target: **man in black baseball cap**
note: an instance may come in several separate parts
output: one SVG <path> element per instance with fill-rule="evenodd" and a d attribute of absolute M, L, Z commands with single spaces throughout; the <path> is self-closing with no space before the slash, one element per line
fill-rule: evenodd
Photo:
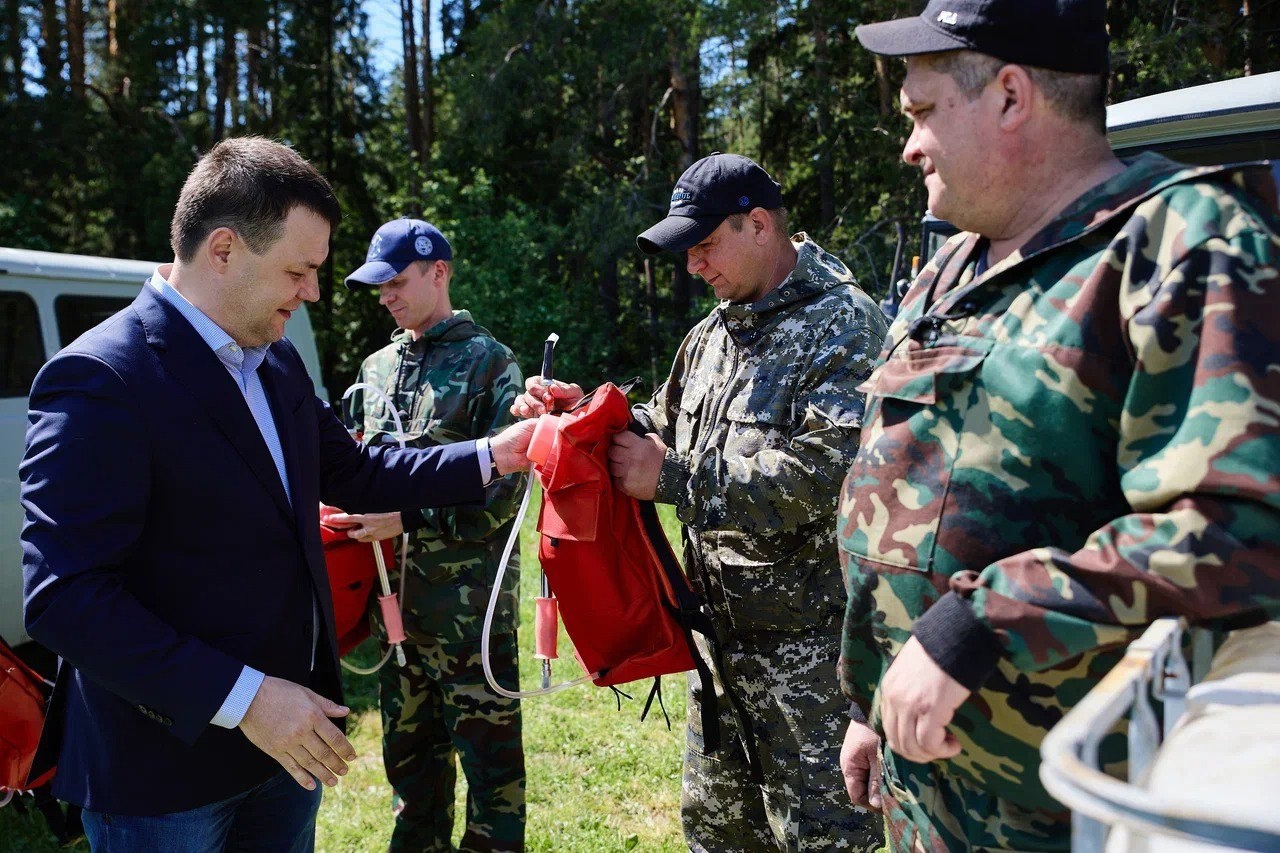
<path fill-rule="evenodd" d="M 879 727 L 851 720 L 840 760 L 850 799 L 884 808 L 890 850 L 1071 850 L 1071 814 L 1041 781 L 1040 749 L 1050 729 L 1083 699 L 1120 657 L 1116 650 L 1159 616 L 1222 616 L 1259 605 L 1262 588 L 1275 585 L 1275 561 L 1256 561 L 1253 542 L 1274 543 L 1275 513 L 1253 524 L 1225 507 L 1265 505 L 1274 473 L 1252 450 L 1252 430 L 1275 410 L 1280 391 L 1256 378 L 1270 372 L 1275 357 L 1255 341 L 1275 339 L 1279 256 L 1273 226 L 1249 211 L 1265 209 L 1275 187 L 1267 164 L 1188 168 L 1150 152 L 1126 162 L 1114 156 L 1105 133 L 1106 32 L 1103 0 L 933 0 L 920 17 L 861 26 L 856 37 L 871 51 L 907 59 L 900 104 L 912 128 L 901 157 L 921 172 L 932 212 L 960 228 L 919 274 L 904 299 L 868 395 L 859 451 L 845 481 L 836 529 L 849 592 L 839 668 L 842 688 Z M 1214 421 L 1212 447 L 1199 436 L 1206 402 L 1228 398 L 1240 409 Z M 1103 767 L 1122 760 L 1125 746 L 1105 738 L 1098 751 Z M 1231 486 L 1219 485 L 1218 471 L 1232 471 Z"/>
<path fill-rule="evenodd" d="M 684 251 L 705 240 L 728 216 L 747 213 L 757 207 L 773 211 L 783 207 L 781 187 L 765 170 L 747 157 L 717 152 L 696 162 L 681 175 L 673 191 L 667 217 L 638 236 L 637 243 L 640 249 L 649 254 Z"/>
<path fill-rule="evenodd" d="M 1108 36 L 1105 24 L 1105 0 L 931 0 L 920 16 L 862 25 L 854 31 L 860 43 L 874 53 L 891 56 L 906 56 L 968 49 L 1013 63 L 1069 73 L 1106 74 L 1108 69 Z"/>
<path fill-rule="evenodd" d="M 685 527 L 686 565 L 694 565 L 713 620 L 733 639 L 722 655 L 701 654 L 715 685 L 691 680 L 681 814 L 685 838 L 690 850 L 876 850 L 882 833 L 880 817 L 851 805 L 839 772 L 839 753 L 849 705 L 840 694 L 833 667 L 844 597 L 833 536 L 838 477 L 857 448 L 862 407 L 858 386 L 868 377 L 886 331 L 883 314 L 855 284 L 846 266 L 802 233 L 789 235 L 780 187 L 759 165 L 740 155 L 716 153 L 693 164 L 676 182 L 668 216 L 638 237 L 643 252 L 682 252 L 688 273 L 704 278 L 722 302 L 684 338 L 667 381 L 633 415 L 649 434 L 618 433 L 608 452 L 616 488 L 637 499 L 672 504 Z M 533 377 L 514 410 L 525 417 L 577 404 L 582 388 Z M 741 718 L 729 713 L 729 701 L 721 700 L 722 747 L 710 758 L 700 751 L 702 709 L 720 693 L 741 704 Z"/>

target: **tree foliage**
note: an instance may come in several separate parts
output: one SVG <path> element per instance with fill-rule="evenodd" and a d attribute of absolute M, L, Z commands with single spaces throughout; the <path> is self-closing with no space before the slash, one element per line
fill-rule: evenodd
<path fill-rule="evenodd" d="M 168 217 L 182 180 L 199 154 L 227 135 L 261 133 L 292 143 L 334 181 L 346 213 L 313 317 L 329 389 L 345 388 L 362 356 L 385 341 L 392 325 L 370 291 L 346 292 L 340 278 L 361 262 L 369 236 L 386 218 L 419 213 L 439 225 L 456 249 L 454 300 L 515 349 L 528 373 L 536 370 L 541 339 L 551 330 L 561 333 L 561 374 L 588 383 L 637 375 L 660 379 L 678 340 L 712 299 L 672 256 L 647 261 L 634 249 L 634 235 L 663 215 L 674 179 L 697 157 L 719 149 L 756 158 L 783 183 L 792 224 L 844 258 L 871 294 L 884 294 L 899 225 L 912 233 L 924 204 L 918 176 L 898 160 L 906 128 L 895 107 L 900 63 L 879 61 L 856 44 L 854 25 L 918 12 L 912 0 L 717 0 L 400 0 L 401 15 L 419 17 L 403 30 L 400 67 L 384 74 L 376 68 L 362 0 L 108 0 L 9 0 L 0 22 L 0 146 L 9 167 L 0 172 L 0 245 L 128 257 L 166 258 Z M 1112 100 L 1280 67 L 1280 4 L 1215 0 L 1108 0 L 1113 46 Z M 441 38 L 429 55 L 433 29 Z"/>

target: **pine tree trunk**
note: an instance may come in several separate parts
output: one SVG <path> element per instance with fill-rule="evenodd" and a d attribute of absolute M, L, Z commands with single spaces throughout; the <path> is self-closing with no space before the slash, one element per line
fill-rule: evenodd
<path fill-rule="evenodd" d="M 262 113 L 261 96 L 261 52 L 266 29 L 260 24 L 255 23 L 246 31 L 247 49 L 245 60 L 245 106 L 246 128 L 256 129 L 260 123 L 260 117 Z"/>
<path fill-rule="evenodd" d="M 421 161 L 426 168 L 430 164 L 435 140 L 435 131 L 434 65 L 431 49 L 432 20 L 430 13 L 431 0 L 421 0 L 422 58 L 423 132 Z"/>
<path fill-rule="evenodd" d="M 696 42 L 685 29 L 678 32 L 674 27 L 668 34 L 670 85 L 672 90 L 671 105 L 671 124 L 680 148 L 677 163 L 679 172 L 683 173 L 699 158 L 698 141 L 701 93 L 700 86 L 700 62 Z M 705 283 L 700 279 L 695 280 L 678 261 L 671 279 L 673 303 L 676 322 L 681 330 L 686 326 L 693 298 L 705 294 Z"/>
<path fill-rule="evenodd" d="M 23 49 L 20 34 L 22 25 L 19 3 L 14 0 L 10 0 L 6 3 L 7 15 L 7 30 L 6 34 L 7 44 L 7 51 L 12 69 L 12 78 L 9 82 L 8 88 L 16 102 L 25 99 L 25 76 L 23 70 Z"/>
<path fill-rule="evenodd" d="M 421 102 L 418 85 L 418 61 L 415 31 L 415 0 L 400 0 L 402 32 L 402 66 L 405 102 L 405 116 L 409 147 L 414 160 L 420 163 L 423 147 L 423 138 L 421 116 Z M 415 208 L 418 204 L 421 193 L 416 170 L 410 180 L 410 197 Z"/>
<path fill-rule="evenodd" d="M 270 0 L 268 7 L 268 18 L 265 30 L 267 39 L 264 96 L 264 126 L 269 134 L 275 135 L 278 125 L 275 107 L 275 95 L 281 76 L 279 72 L 280 62 L 279 45 L 280 15 L 279 3 L 275 0 Z"/>
<path fill-rule="evenodd" d="M 106 22 L 107 32 L 107 41 L 106 45 L 108 64 L 113 65 L 119 61 L 119 5 L 122 0 L 107 0 L 107 18 Z"/>
<path fill-rule="evenodd" d="M 213 113 L 213 139 L 218 142 L 224 138 L 227 128 L 226 120 L 227 102 L 230 90 L 230 77 L 234 59 L 234 29 L 230 20 L 224 18 L 221 23 L 220 46 L 215 69 L 215 105 Z"/>
<path fill-rule="evenodd" d="M 1280 2 L 1262 0 L 1243 0 L 1242 13 L 1245 17 L 1245 48 L 1246 52 L 1245 73 L 1250 75 L 1264 73 L 1280 69 Z"/>
<path fill-rule="evenodd" d="M 71 93 L 77 100 L 83 100 L 85 96 L 85 25 L 83 0 L 66 0 L 67 16 L 67 48 Z"/>
<path fill-rule="evenodd" d="M 813 32 L 815 55 L 814 78 L 816 82 L 814 93 L 816 112 L 816 148 L 819 197 L 819 226 L 825 235 L 833 225 L 835 217 L 835 179 L 832 152 L 834 141 L 831 137 L 832 133 L 830 63 L 828 36 L 822 17 L 822 7 L 818 0 L 812 0 L 810 11 L 814 17 Z"/>
<path fill-rule="evenodd" d="M 63 91 L 62 72 L 63 65 L 62 54 L 62 27 L 58 14 L 57 0 L 42 0 L 41 31 L 41 41 L 38 52 L 43 70 L 43 83 L 47 92 L 52 96 Z"/>
<path fill-rule="evenodd" d="M 199 111 L 208 111 L 208 78 L 205 71 L 206 53 L 205 13 L 199 8 L 192 10 L 191 36 L 193 49 L 195 53 L 194 64 L 195 109 Z"/>

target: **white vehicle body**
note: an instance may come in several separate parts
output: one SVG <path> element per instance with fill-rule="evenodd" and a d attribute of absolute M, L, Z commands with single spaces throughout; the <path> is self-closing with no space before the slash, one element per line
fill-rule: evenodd
<path fill-rule="evenodd" d="M 24 517 L 19 501 L 18 466 L 23 454 L 31 380 L 45 361 L 88 329 L 130 304 L 159 263 L 4 248 L 0 248 L 0 636 L 13 647 L 29 641 L 22 622 L 22 557 L 19 537 Z M 306 310 L 296 312 L 286 325 L 286 334 L 302 356 L 320 397 L 328 397 L 320 382 L 320 371 L 313 333 Z M 86 471 L 83 476 L 90 479 L 94 472 Z"/>

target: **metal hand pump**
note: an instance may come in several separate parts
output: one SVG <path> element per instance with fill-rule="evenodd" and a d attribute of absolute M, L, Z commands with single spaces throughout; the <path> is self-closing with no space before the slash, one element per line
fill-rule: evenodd
<path fill-rule="evenodd" d="M 542 689 L 549 689 L 551 676 L 551 660 L 557 659 L 557 639 L 558 621 L 557 604 L 551 593 L 546 572 L 541 571 L 541 596 L 536 599 L 535 622 L 535 658 L 541 660 Z M 558 340 L 558 334 L 552 332 L 544 343 L 544 349 L 541 374 L 544 387 L 549 388 L 552 380 L 552 365 L 554 349 Z"/>

